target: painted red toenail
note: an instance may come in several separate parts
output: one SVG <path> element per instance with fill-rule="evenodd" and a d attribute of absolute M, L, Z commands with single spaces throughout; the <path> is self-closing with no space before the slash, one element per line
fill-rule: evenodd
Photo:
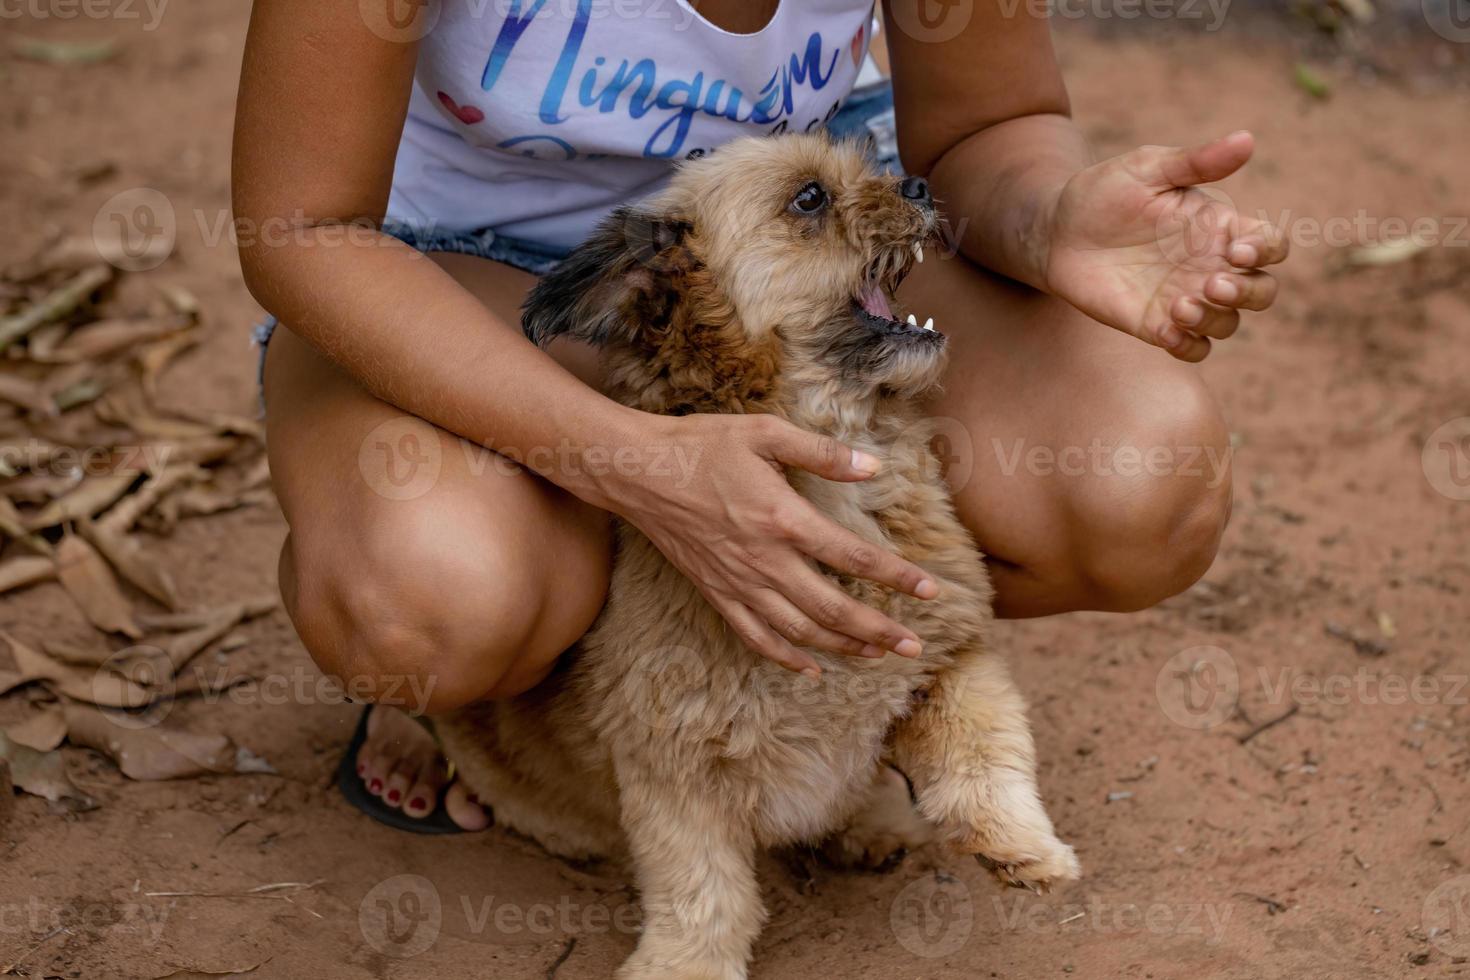
<path fill-rule="evenodd" d="M 401 792 L 395 788 L 394 790 L 389 791 L 387 798 L 390 803 L 397 803 L 401 798 Z"/>
<path fill-rule="evenodd" d="M 370 791 L 376 794 L 382 790 L 383 784 L 380 779 L 373 779 L 370 784 Z"/>
<path fill-rule="evenodd" d="M 408 808 L 414 810 L 422 810 L 427 809 L 427 802 L 421 798 L 415 798 L 409 802 Z"/>

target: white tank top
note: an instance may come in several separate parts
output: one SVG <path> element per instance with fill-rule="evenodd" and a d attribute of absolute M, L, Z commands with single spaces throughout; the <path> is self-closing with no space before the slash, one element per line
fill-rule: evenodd
<path fill-rule="evenodd" d="M 453 231 L 492 229 L 500 234 L 566 247 L 578 244 L 613 207 L 658 190 L 676 161 L 701 155 L 738 136 L 809 130 L 828 120 L 852 89 L 866 55 L 872 23 L 872 0 L 782 0 L 767 27 L 747 35 L 728 33 L 705 20 L 684 0 L 441 0 L 437 21 L 422 40 L 409 112 L 396 163 L 388 216 L 413 224 Z"/>

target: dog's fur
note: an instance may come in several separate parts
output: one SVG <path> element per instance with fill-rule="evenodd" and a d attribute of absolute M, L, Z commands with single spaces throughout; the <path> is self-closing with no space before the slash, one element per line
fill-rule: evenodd
<path fill-rule="evenodd" d="M 883 471 L 864 483 L 838 483 L 791 471 L 792 486 L 835 522 L 925 568 L 941 586 L 939 598 L 923 602 L 847 576 L 832 576 L 844 590 L 910 626 L 925 645 L 921 659 L 816 656 L 824 672 L 820 680 L 793 674 L 753 654 L 683 575 L 634 527 L 621 522 L 610 597 L 596 625 L 546 682 L 519 699 L 477 705 L 436 720 L 441 741 L 469 787 L 504 823 L 563 857 L 630 856 L 646 914 L 641 941 L 618 975 L 625 980 L 731 980 L 742 978 L 764 915 L 753 868 L 756 847 L 831 839 L 829 852 L 876 865 L 924 828 L 991 867 L 1005 882 L 1041 886 L 1079 874 L 1073 851 L 1058 840 L 1037 794 L 1033 745 L 1022 701 L 1000 657 L 985 648 L 992 595 L 982 557 L 955 515 L 914 398 L 937 383 L 943 365 L 943 335 L 861 314 L 853 299 L 876 287 L 888 297 L 939 227 L 933 204 L 870 169 L 858 148 L 817 135 L 739 141 L 681 169 L 667 192 L 648 204 L 621 211 L 532 292 L 524 326 L 538 344 L 566 335 L 604 346 L 611 397 L 649 413 L 768 413 L 880 457 Z M 814 180 L 829 200 L 815 216 L 796 212 L 791 202 Z M 919 818 L 906 798 L 885 759 L 910 778 Z"/>

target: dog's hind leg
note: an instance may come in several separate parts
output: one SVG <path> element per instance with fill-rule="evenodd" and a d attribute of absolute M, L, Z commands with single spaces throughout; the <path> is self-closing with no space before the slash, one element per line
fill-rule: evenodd
<path fill-rule="evenodd" d="M 973 652 L 957 655 L 952 666 L 941 674 L 912 714 L 896 726 L 893 739 L 894 761 L 914 783 L 920 811 L 938 827 L 942 837 L 962 852 L 972 854 L 1006 883 L 1043 890 L 1053 882 L 1075 879 L 1081 872 L 1072 849 L 1059 840 L 1042 804 L 1035 776 L 1035 752 L 1023 699 L 1012 682 L 1004 661 L 993 654 Z"/>
<path fill-rule="evenodd" d="M 618 765 L 624 828 L 632 855 L 644 913 L 643 933 L 637 948 L 617 973 L 618 980 L 744 980 L 753 943 L 765 919 L 754 868 L 755 844 L 749 823 L 732 803 L 707 787 L 695 788 L 689 775 L 671 778 Z"/>

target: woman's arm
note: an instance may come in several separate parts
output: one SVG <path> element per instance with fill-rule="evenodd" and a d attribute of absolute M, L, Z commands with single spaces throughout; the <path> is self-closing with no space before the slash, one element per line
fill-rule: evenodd
<path fill-rule="evenodd" d="M 1070 116 L 1070 102 L 1053 51 L 1048 20 L 1031 14 L 1029 0 L 980 0 L 932 4 L 925 0 L 885 0 L 886 34 L 893 77 L 900 152 L 906 171 L 928 176 L 965 254 L 985 267 L 1039 288 L 1044 284 L 1045 252 L 1054 202 L 1065 182 L 1092 162 L 1090 150 Z M 918 20 L 926 8 L 938 12 L 938 20 Z"/>
<path fill-rule="evenodd" d="M 502 323 L 446 273 L 413 249 L 375 230 L 383 218 L 413 77 L 417 45 L 382 39 L 365 25 L 355 1 L 258 0 L 251 19 L 238 103 L 233 164 L 233 192 L 244 280 L 258 301 L 383 400 L 486 446 L 556 446 L 574 433 L 581 442 L 628 442 L 636 413 L 607 401 L 521 337 L 516 325 Z M 547 475 L 582 497 L 597 493 L 579 467 Z"/>
<path fill-rule="evenodd" d="M 813 568 L 808 559 L 928 599 L 938 590 L 921 569 L 873 546 L 822 516 L 791 489 L 772 462 L 795 466 L 837 481 L 871 477 L 872 460 L 773 418 L 722 416 L 659 417 L 622 407 L 586 386 L 523 337 L 517 325 L 503 323 L 431 261 L 376 230 L 385 210 L 414 71 L 417 46 L 380 37 L 364 20 L 358 0 L 256 0 L 248 36 L 239 97 L 233 165 L 233 194 L 245 282 L 262 305 L 384 401 L 492 449 L 516 448 L 529 466 L 532 447 L 552 447 L 538 473 L 592 504 L 622 514 L 647 534 L 757 651 L 793 669 L 816 671 L 816 662 L 792 643 L 845 653 L 920 652 L 913 632 L 851 598 Z M 697 463 L 691 480 L 600 472 L 580 458 L 589 449 L 645 448 L 680 444 Z"/>
<path fill-rule="evenodd" d="M 1239 310 L 1263 310 L 1275 299 L 1275 280 L 1260 268 L 1286 258 L 1286 241 L 1265 222 L 1238 214 L 1223 195 L 1208 196 L 1196 186 L 1222 179 L 1246 164 L 1254 142 L 1245 132 L 1195 147 L 1145 147 L 1097 164 L 1070 113 L 1070 104 L 1051 44 L 1049 23 L 1032 0 L 884 1 L 902 160 L 907 171 L 928 176 L 965 256 L 1001 274 L 1062 297 L 1094 318 L 1193 361 L 1206 355 L 1211 340 L 1228 337 L 1238 324 Z"/>

